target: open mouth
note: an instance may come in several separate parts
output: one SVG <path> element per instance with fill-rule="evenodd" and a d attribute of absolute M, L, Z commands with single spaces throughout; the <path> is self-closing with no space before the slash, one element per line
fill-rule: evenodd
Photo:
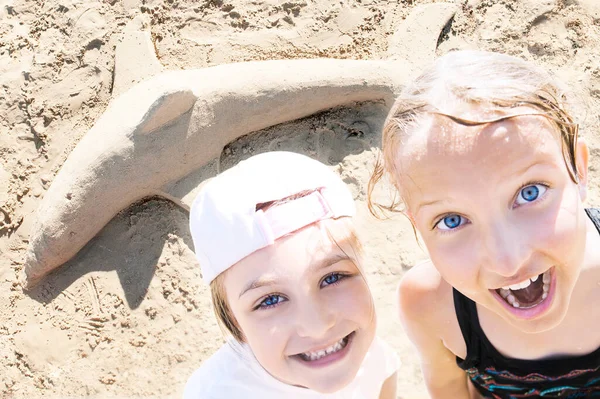
<path fill-rule="evenodd" d="M 319 365 L 334 361 L 342 357 L 347 351 L 347 349 L 351 342 L 355 333 L 354 331 L 331 345 L 317 351 L 311 351 L 293 355 L 302 361 L 302 362 L 310 364 Z"/>
<path fill-rule="evenodd" d="M 512 285 L 500 288 L 495 290 L 498 295 L 509 305 L 515 309 L 521 309 L 525 310 L 534 308 L 546 301 L 550 294 L 553 282 L 551 268 L 543 273 L 534 277 Z"/>

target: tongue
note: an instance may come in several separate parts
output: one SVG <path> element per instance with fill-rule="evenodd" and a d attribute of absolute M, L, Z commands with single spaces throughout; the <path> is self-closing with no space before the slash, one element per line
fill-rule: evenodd
<path fill-rule="evenodd" d="M 543 282 L 541 277 L 534 282 L 533 282 L 526 288 L 518 290 L 511 290 L 511 293 L 519 303 L 521 305 L 525 307 L 533 305 L 540 301 L 543 294 Z"/>

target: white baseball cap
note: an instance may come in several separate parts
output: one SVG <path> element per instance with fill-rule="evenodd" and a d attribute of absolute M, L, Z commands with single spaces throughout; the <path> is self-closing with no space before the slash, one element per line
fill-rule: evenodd
<path fill-rule="evenodd" d="M 354 200 L 345 183 L 327 166 L 309 157 L 291 152 L 266 152 L 252 157 L 223 172 L 211 180 L 202 188 L 191 206 L 189 223 L 196 254 L 206 283 L 210 283 L 215 277 L 250 254 L 272 244 L 279 238 L 321 220 L 355 216 Z M 263 211 L 257 209 L 257 205 L 284 199 L 308 190 L 309 194 Z"/>

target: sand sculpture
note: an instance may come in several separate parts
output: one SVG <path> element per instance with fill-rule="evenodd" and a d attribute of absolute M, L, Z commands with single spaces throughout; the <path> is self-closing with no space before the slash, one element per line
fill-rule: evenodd
<path fill-rule="evenodd" d="M 388 59 L 372 61 L 324 59 L 261 61 L 221 65 L 203 69 L 161 72 L 161 67 L 153 52 L 148 34 L 131 23 L 125 31 L 125 38 L 117 49 L 113 94 L 123 93 L 113 100 L 104 113 L 73 150 L 55 178 L 37 210 L 30 240 L 25 268 L 26 287 L 32 287 L 45 275 L 70 259 L 119 212 L 135 201 L 152 196 L 162 196 L 187 209 L 199 183 L 219 172 L 219 157 L 225 145 L 243 135 L 331 108 L 359 101 L 385 101 L 386 106 L 391 106 L 394 96 L 407 78 L 423 65 L 433 60 L 440 33 L 454 15 L 455 4 L 436 3 L 416 8 L 389 40 Z M 152 74 L 157 74 L 127 90 L 127 86 Z M 139 57 L 118 57 L 133 52 Z"/>

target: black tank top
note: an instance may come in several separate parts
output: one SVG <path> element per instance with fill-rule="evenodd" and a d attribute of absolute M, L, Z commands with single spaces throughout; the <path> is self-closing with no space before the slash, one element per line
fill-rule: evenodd
<path fill-rule="evenodd" d="M 581 356 L 551 358 L 539 360 L 528 360 L 508 358 L 499 353 L 487 338 L 480 325 L 475 302 L 453 289 L 454 305 L 457 317 L 467 349 L 466 359 L 457 358 L 457 365 L 465 371 L 476 389 L 486 398 L 510 399 L 525 398 L 600 398 L 600 348 L 588 354 Z M 600 210 L 586 208 L 586 212 L 600 234 Z"/>

